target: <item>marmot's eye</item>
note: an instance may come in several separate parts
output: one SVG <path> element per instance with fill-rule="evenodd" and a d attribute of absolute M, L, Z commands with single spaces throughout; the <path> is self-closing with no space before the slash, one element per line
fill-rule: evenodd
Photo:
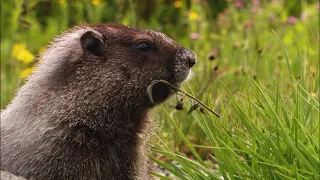
<path fill-rule="evenodd" d="M 142 43 L 138 43 L 136 46 L 136 48 L 140 51 L 146 52 L 150 52 L 152 50 L 152 46 L 149 44 L 145 42 L 140 42 Z"/>

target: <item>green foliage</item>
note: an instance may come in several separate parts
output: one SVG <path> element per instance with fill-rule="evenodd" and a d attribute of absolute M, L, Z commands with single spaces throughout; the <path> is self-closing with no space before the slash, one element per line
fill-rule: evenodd
<path fill-rule="evenodd" d="M 262 1 L 258 4 L 253 1 L 194 1 L 178 1 L 154 0 L 150 1 L 116 0 L 103 1 L 95 0 L 61 0 L 57 1 L 29 0 L 2 0 L 1 5 L 1 108 L 5 107 L 13 97 L 15 89 L 22 85 L 24 81 L 20 74 L 37 63 L 37 57 L 31 62 L 26 61 L 26 54 L 30 53 L 37 56 L 54 36 L 74 25 L 85 23 L 120 23 L 142 28 L 150 28 L 164 32 L 183 45 L 193 50 L 198 55 L 198 61 L 193 69 L 195 76 L 183 86 L 184 90 L 216 112 L 220 114 L 220 119 L 201 106 L 195 106 L 196 101 L 180 95 L 176 99 L 184 98 L 184 109 L 179 111 L 173 108 L 176 101 L 175 97 L 152 112 L 160 127 L 158 138 L 154 140 L 152 159 L 172 173 L 176 179 L 256 179 L 320 179 L 320 153 L 319 144 L 320 138 L 319 117 L 319 21 L 316 1 L 280 1 L 276 2 Z M 162 179 L 171 179 L 155 172 L 154 175 Z M 24 54 L 13 52 L 18 47 Z M 187 107 L 194 108 L 190 112 Z"/>
<path fill-rule="evenodd" d="M 320 175 L 319 166 L 320 166 L 319 153 L 319 102 L 300 85 L 295 79 L 290 86 L 291 91 L 289 91 L 290 97 L 282 96 L 279 91 L 280 86 L 276 84 L 273 91 L 248 77 L 250 85 L 245 93 L 232 94 L 224 85 L 227 95 L 227 102 L 231 102 L 231 111 L 235 113 L 229 118 L 225 104 L 221 104 L 223 115 L 220 119 L 210 114 L 205 115 L 197 111 L 193 113 L 193 118 L 198 124 L 200 128 L 198 131 L 203 131 L 208 140 L 202 145 L 195 145 L 190 142 L 183 133 L 181 129 L 171 115 L 165 110 L 167 118 L 178 133 L 180 137 L 195 158 L 195 160 L 189 158 L 175 149 L 169 148 L 167 145 L 161 144 L 153 150 L 172 160 L 179 162 L 182 167 L 178 167 L 173 164 L 166 164 L 168 169 L 175 175 L 180 174 L 184 177 L 190 177 L 189 174 L 197 172 L 197 176 L 190 179 L 203 179 L 210 176 L 210 173 L 220 174 L 225 179 L 235 179 L 239 178 L 250 179 L 319 179 Z M 218 164 L 212 167 L 205 164 L 203 159 L 199 159 L 199 155 L 195 150 L 196 147 L 200 149 L 208 149 L 208 154 L 207 161 L 213 161 Z M 213 107 L 210 95 L 206 99 Z M 162 162 L 155 161 L 161 165 Z M 234 98 L 240 98 L 238 101 Z M 210 179 L 216 179 L 211 176 Z"/>

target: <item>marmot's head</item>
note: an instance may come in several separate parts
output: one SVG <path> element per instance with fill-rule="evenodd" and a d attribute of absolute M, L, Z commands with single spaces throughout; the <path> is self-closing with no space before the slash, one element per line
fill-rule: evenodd
<path fill-rule="evenodd" d="M 69 92 L 77 101 L 90 104 L 101 105 L 104 103 L 115 106 L 117 103 L 129 105 L 125 103 L 151 104 L 146 91 L 147 87 L 155 80 L 165 80 L 177 86 L 188 77 L 190 73 L 190 68 L 196 63 L 196 55 L 191 51 L 183 47 L 162 33 L 150 30 L 145 30 L 130 28 L 122 25 L 108 24 L 99 24 L 101 25 L 80 26 L 72 29 L 55 40 L 42 57 L 44 65 L 40 65 L 39 70 L 42 73 L 48 73 L 47 79 L 49 78 L 54 87 L 50 88 L 59 91 L 64 90 L 65 94 Z M 153 97 L 155 102 L 160 102 L 166 99 L 171 93 L 167 85 L 161 84 L 156 84 L 153 89 Z"/>

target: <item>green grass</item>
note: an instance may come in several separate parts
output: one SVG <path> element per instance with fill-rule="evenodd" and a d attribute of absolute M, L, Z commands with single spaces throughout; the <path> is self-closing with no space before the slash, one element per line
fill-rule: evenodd
<path fill-rule="evenodd" d="M 255 179 L 318 179 L 320 162 L 319 157 L 319 102 L 309 94 L 301 95 L 305 92 L 296 81 L 292 85 L 291 100 L 293 104 L 289 105 L 285 102 L 285 98 L 280 95 L 277 86 L 274 93 L 259 83 L 249 78 L 250 89 L 254 92 L 247 94 L 238 93 L 241 97 L 241 101 L 235 99 L 235 96 L 227 88 L 225 89 L 228 95 L 227 101 L 231 103 L 234 114 L 232 120 L 226 113 L 225 105 L 222 105 L 223 116 L 219 119 L 213 115 L 204 115 L 197 111 L 193 113 L 194 120 L 198 122 L 200 130 L 204 132 L 208 141 L 201 146 L 192 144 L 181 131 L 181 129 L 168 113 L 165 109 L 167 118 L 176 130 L 180 137 L 192 154 L 194 161 L 174 149 L 168 148 L 168 145 L 162 144 L 155 148 L 154 151 L 178 162 L 183 166 L 177 171 L 187 177 L 193 173 L 197 173 L 196 178 L 190 179 L 202 179 L 208 175 L 208 172 L 201 169 L 210 169 L 194 148 L 204 149 L 208 149 L 208 156 L 206 160 L 214 160 L 219 166 L 214 168 L 226 179 L 244 178 Z M 168 169 L 172 169 L 173 174 L 179 174 L 171 167 L 176 165 L 170 164 Z M 208 103 L 212 99 L 208 96 Z"/>
<path fill-rule="evenodd" d="M 176 179 L 257 179 L 320 179 L 320 154 L 319 143 L 320 139 L 319 116 L 319 27 L 318 10 L 314 1 L 285 1 L 289 2 L 301 2 L 299 7 L 305 16 L 304 20 L 298 18 L 297 22 L 292 24 L 286 22 L 292 11 L 284 2 L 273 3 L 265 2 L 258 7 L 252 5 L 248 0 L 242 8 L 237 8 L 232 1 L 221 3 L 218 7 L 227 7 L 228 10 L 221 11 L 210 3 L 190 1 L 190 5 L 183 3 L 181 7 L 174 7 L 172 3 L 156 1 L 156 8 L 150 7 L 149 17 L 147 20 L 141 10 L 147 1 L 140 1 L 139 6 L 132 1 L 106 1 L 95 7 L 89 0 L 60 4 L 56 1 L 34 1 L 23 8 L 23 0 L 1 1 L 1 108 L 5 107 L 13 97 L 15 89 L 22 85 L 24 81 L 20 76 L 21 71 L 37 62 L 24 64 L 11 55 L 12 47 L 18 43 L 25 44 L 30 52 L 35 55 L 55 36 L 75 24 L 85 23 L 110 22 L 122 23 L 137 27 L 157 29 L 167 34 L 186 47 L 193 50 L 198 55 L 198 61 L 193 69 L 195 76 L 183 86 L 183 90 L 222 116 L 219 118 L 205 108 L 203 114 L 200 110 L 201 106 L 189 113 L 190 108 L 195 107 L 196 101 L 181 94 L 153 110 L 154 119 L 159 123 L 160 130 L 153 142 L 151 158 L 157 163 L 169 170 Z M 173 108 L 179 98 L 183 98 L 184 109 L 180 111 Z M 191 11 L 199 14 L 195 20 L 188 17 Z M 201 36 L 197 39 L 189 38 L 190 33 L 197 33 Z M 161 179 L 171 179 L 161 175 L 153 174 Z M 49 14 L 42 11 L 45 7 L 50 9 Z M 215 56 L 214 61 L 207 59 L 211 55 Z"/>

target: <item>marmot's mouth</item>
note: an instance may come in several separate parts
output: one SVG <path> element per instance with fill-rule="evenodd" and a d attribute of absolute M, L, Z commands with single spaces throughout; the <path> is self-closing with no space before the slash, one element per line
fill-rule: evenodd
<path fill-rule="evenodd" d="M 167 99 L 170 95 L 174 93 L 174 89 L 172 88 L 168 85 L 162 82 L 155 83 L 157 84 L 152 85 L 152 90 L 151 94 L 152 96 L 152 100 L 154 103 L 158 104 L 162 102 Z M 168 82 L 175 86 L 179 87 L 179 84 L 170 82 Z M 149 97 L 150 101 L 151 101 L 151 100 Z"/>
<path fill-rule="evenodd" d="M 178 85 L 183 82 L 191 78 L 192 76 L 192 74 L 191 69 L 179 69 L 174 72 L 174 77 L 172 81 L 172 82 L 174 85 Z"/>
<path fill-rule="evenodd" d="M 152 86 L 152 101 L 157 104 L 161 103 L 177 91 L 164 82 L 158 82 L 153 85 Z M 190 78 L 192 75 L 191 70 L 189 69 L 185 70 L 181 70 L 174 72 L 173 78 L 167 82 L 178 88 L 179 88 L 181 83 L 186 80 Z"/>

